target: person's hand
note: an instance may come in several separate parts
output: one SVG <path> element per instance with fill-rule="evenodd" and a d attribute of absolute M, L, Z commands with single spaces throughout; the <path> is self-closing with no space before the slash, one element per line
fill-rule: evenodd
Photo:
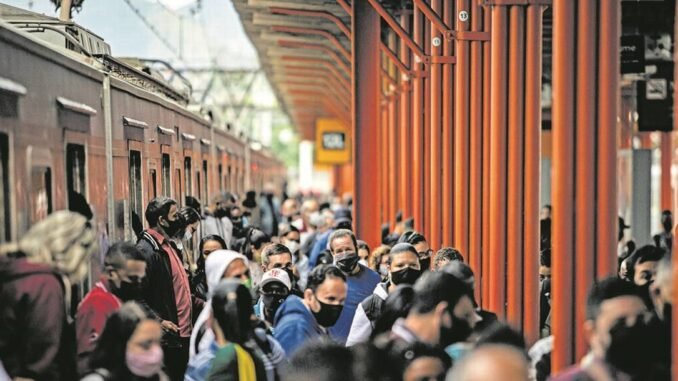
<path fill-rule="evenodd" d="M 162 329 L 166 331 L 179 332 L 179 328 L 176 324 L 172 322 L 167 320 L 163 320 L 161 323 L 161 325 Z"/>

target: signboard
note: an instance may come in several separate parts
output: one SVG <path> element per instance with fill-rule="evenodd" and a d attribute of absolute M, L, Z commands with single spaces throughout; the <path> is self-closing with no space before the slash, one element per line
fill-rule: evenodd
<path fill-rule="evenodd" d="M 621 37 L 620 54 L 621 74 L 634 73 L 644 73 L 645 69 L 645 37 L 642 35 L 627 35 Z"/>
<path fill-rule="evenodd" d="M 315 164 L 344 164 L 350 162 L 351 157 L 349 133 L 348 129 L 341 121 L 334 119 L 316 119 Z"/>

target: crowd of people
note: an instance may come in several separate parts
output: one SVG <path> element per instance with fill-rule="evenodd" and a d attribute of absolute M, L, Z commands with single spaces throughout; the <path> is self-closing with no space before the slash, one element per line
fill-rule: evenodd
<path fill-rule="evenodd" d="M 146 230 L 137 230 L 137 242 L 118 242 L 107 248 L 100 277 L 77 304 L 71 286 L 84 282 L 90 270 L 90 257 L 99 250 L 96 231 L 85 216 L 69 211 L 57 211 L 38 223 L 17 242 L 0 247 L 0 380 L 74 380 L 95 381 L 128 380 L 239 380 L 244 381 L 313 380 L 422 381 L 427 380 L 492 381 L 557 380 L 661 380 L 670 379 L 672 277 L 671 262 L 673 220 L 669 212 L 661 214 L 665 231 L 654 237 L 655 244 L 637 248 L 620 237 L 619 275 L 597 282 L 590 291 L 584 330 L 590 349 L 586 356 L 571 368 L 552 377 L 549 357 L 554 345 L 550 327 L 550 284 L 551 280 L 550 207 L 543 208 L 540 262 L 540 340 L 528 348 L 522 334 L 497 319 L 497 315 L 480 307 L 475 299 L 475 276 L 461 252 L 453 247 L 432 248 L 424 235 L 414 230 L 414 222 L 398 213 L 394 226 L 382 225 L 382 245 L 372 248 L 352 232 L 351 197 L 321 203 L 318 198 L 286 198 L 281 204 L 271 192 L 248 192 L 242 200 L 232 193 L 220 193 L 204 206 L 189 196 L 182 206 L 168 196 L 152 199 L 145 209 Z M 620 218 L 620 232 L 628 227 Z"/>

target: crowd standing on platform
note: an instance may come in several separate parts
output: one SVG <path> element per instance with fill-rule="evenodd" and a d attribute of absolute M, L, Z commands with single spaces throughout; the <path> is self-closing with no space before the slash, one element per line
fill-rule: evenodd
<path fill-rule="evenodd" d="M 551 376 L 550 356 L 554 342 L 550 327 L 551 279 L 559 275 L 551 272 L 551 207 L 546 204 L 541 213 L 541 252 L 533 255 L 540 260 L 540 340 L 528 348 L 521 334 L 476 303 L 476 279 L 462 252 L 452 247 L 431 247 L 425 236 L 413 229 L 414 221 L 398 213 L 393 225 L 383 224 L 381 245 L 371 247 L 354 234 L 350 198 L 296 197 L 279 199 L 269 184 L 261 195 L 249 190 L 242 199 L 230 192 L 219 193 L 204 206 L 191 196 L 182 202 L 161 196 L 150 201 L 145 210 L 146 227 L 133 242 L 119 242 L 108 247 L 96 279 L 82 300 L 76 300 L 74 291 L 85 284 L 93 254 L 99 252 L 96 232 L 86 216 L 70 211 L 57 211 L 32 227 L 19 241 L 0 247 L 0 380 L 79 380 L 92 381 L 135 380 L 179 381 L 224 380 L 262 381 L 297 380 L 400 380 L 519 381 L 528 380 L 583 381 L 669 380 L 670 376 L 671 342 L 673 219 L 669 211 L 662 212 L 662 231 L 651 238 L 654 244 L 636 248 L 634 241 L 624 240 L 625 221 L 619 217 L 619 275 L 596 283 L 590 291 L 583 331 L 590 347 L 587 356 L 564 372 Z"/>

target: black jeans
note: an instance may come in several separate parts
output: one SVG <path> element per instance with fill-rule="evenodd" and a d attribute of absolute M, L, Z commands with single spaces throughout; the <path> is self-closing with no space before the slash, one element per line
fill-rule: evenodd
<path fill-rule="evenodd" d="M 164 362 L 166 371 L 171 381 L 183 381 L 187 367 L 189 356 L 190 337 L 182 338 L 180 340 L 180 346 L 163 347 L 164 355 Z"/>

